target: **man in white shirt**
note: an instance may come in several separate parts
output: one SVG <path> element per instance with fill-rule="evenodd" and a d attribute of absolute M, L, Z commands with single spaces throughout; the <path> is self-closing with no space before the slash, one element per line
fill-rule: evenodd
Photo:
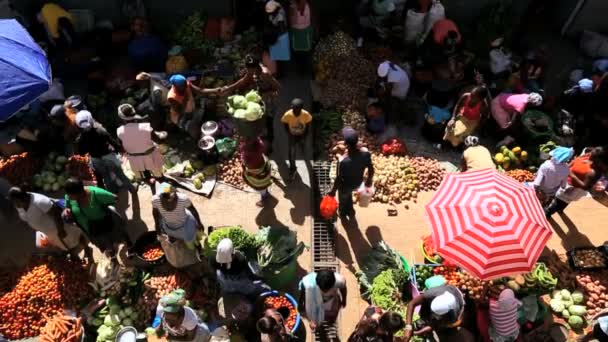
<path fill-rule="evenodd" d="M 378 77 L 381 82 L 381 87 L 380 92 L 384 101 L 389 109 L 387 113 L 387 122 L 391 123 L 394 121 L 402 121 L 408 124 L 414 124 L 416 119 L 414 115 L 406 115 L 404 102 L 408 94 L 410 86 L 410 81 L 407 72 L 397 65 L 389 61 L 385 61 L 378 66 L 377 73 Z"/>

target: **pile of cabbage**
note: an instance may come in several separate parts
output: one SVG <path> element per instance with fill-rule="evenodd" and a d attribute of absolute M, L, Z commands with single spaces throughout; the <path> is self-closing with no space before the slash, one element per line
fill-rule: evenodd
<path fill-rule="evenodd" d="M 111 297 L 106 300 L 106 306 L 96 313 L 95 316 L 88 319 L 88 324 L 97 327 L 97 331 L 98 335 L 96 341 L 99 342 L 113 342 L 118 332 L 125 326 L 134 326 L 133 322 L 138 318 L 138 313 L 131 307 L 122 308 L 117 299 Z"/>
<path fill-rule="evenodd" d="M 66 164 L 68 160 L 65 156 L 59 155 L 52 151 L 47 157 L 40 173 L 34 175 L 33 182 L 34 187 L 45 192 L 58 191 L 64 187 L 65 182 L 69 177 L 66 171 Z"/>
<path fill-rule="evenodd" d="M 562 316 L 567 321 L 571 328 L 576 329 L 580 329 L 584 327 L 585 323 L 584 317 L 587 313 L 586 306 L 581 305 L 584 301 L 584 296 L 582 292 L 578 291 L 571 292 L 567 290 L 555 290 L 552 295 L 552 299 L 550 301 L 551 308 L 554 313 Z"/>
<path fill-rule="evenodd" d="M 253 90 L 244 95 L 235 95 L 228 97 L 227 106 L 228 113 L 237 119 L 248 121 L 256 121 L 262 118 L 264 114 L 264 110 L 262 106 L 262 99 L 258 92 Z"/>

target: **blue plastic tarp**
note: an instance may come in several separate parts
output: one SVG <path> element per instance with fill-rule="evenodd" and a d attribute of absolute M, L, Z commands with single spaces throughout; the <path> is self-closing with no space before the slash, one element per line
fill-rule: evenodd
<path fill-rule="evenodd" d="M 7 120 L 22 108 L 32 102 L 49 89 L 52 79 L 50 66 L 44 52 L 23 27 L 14 19 L 0 21 L 0 122 Z"/>

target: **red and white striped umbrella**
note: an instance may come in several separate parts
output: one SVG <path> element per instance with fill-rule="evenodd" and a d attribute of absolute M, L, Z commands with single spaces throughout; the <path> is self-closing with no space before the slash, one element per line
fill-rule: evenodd
<path fill-rule="evenodd" d="M 481 279 L 491 279 L 509 275 L 530 272 L 551 235 L 552 231 L 534 190 L 493 169 L 447 174 L 431 201 L 425 206 L 432 227 L 434 243 L 439 254 L 446 259 L 455 263 Z"/>

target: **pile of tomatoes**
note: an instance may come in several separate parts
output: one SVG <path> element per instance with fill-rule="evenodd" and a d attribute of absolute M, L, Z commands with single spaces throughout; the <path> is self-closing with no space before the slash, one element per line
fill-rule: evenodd
<path fill-rule="evenodd" d="M 439 275 L 445 278 L 447 283 L 448 284 L 452 285 L 457 286 L 459 282 L 461 277 L 461 273 L 459 271 L 457 267 L 451 266 L 438 266 L 433 269 L 433 273 L 436 275 Z"/>
<path fill-rule="evenodd" d="M 51 317 L 65 309 L 77 309 L 93 297 L 92 289 L 88 284 L 87 274 L 82 264 L 62 259 L 48 258 L 34 260 L 21 275 L 13 289 L 0 297 L 0 333 L 9 339 L 14 340 L 38 336 L 41 328 L 45 327 L 46 321 L 45 316 Z"/>
<path fill-rule="evenodd" d="M 298 313 L 294 305 L 290 302 L 288 298 L 282 295 L 278 295 L 274 296 L 270 296 L 266 297 L 264 303 L 267 308 L 272 308 L 277 310 L 283 308 L 289 309 L 289 316 L 285 320 L 285 324 L 287 328 L 291 331 L 293 330 L 295 326 Z"/>
<path fill-rule="evenodd" d="M 155 261 L 164 256 L 164 252 L 161 247 L 160 247 L 156 245 L 152 244 L 144 247 L 143 250 L 142 256 L 145 260 L 150 261 Z"/>
<path fill-rule="evenodd" d="M 66 165 L 69 176 L 76 177 L 84 181 L 95 182 L 96 178 L 90 166 L 90 160 L 88 155 L 85 156 L 75 155 L 68 159 L 67 166 Z"/>

